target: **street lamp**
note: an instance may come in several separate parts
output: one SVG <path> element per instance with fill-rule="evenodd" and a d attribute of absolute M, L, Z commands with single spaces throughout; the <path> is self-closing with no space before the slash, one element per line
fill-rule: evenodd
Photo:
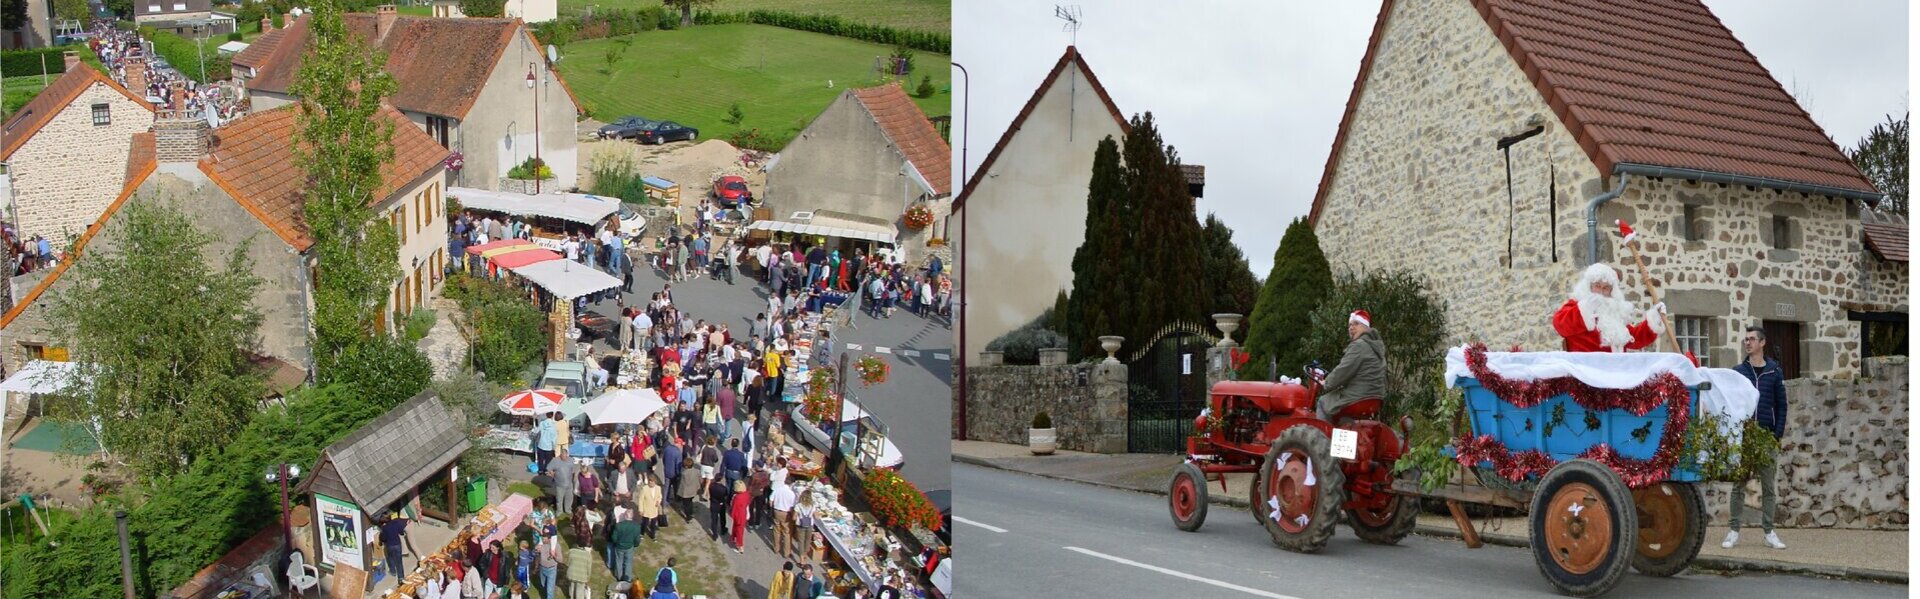
<path fill-rule="evenodd" d="M 279 487 L 282 512 L 283 542 L 283 547 L 291 554 L 291 519 L 288 486 L 289 480 L 296 479 L 301 476 L 301 470 L 297 465 L 285 463 L 279 463 L 269 469 L 265 476 L 265 480 L 270 483 L 278 483 Z"/>
<path fill-rule="evenodd" d="M 536 165 L 544 165 L 540 158 L 539 96 L 540 92 L 536 88 L 536 77 L 535 72 L 537 63 L 530 62 L 526 81 L 528 89 L 533 90 L 534 123 L 535 127 L 534 136 L 535 140 L 534 157 Z M 535 166 L 533 174 L 536 184 L 536 195 L 541 193 L 542 180 L 539 176 L 539 166 Z"/>

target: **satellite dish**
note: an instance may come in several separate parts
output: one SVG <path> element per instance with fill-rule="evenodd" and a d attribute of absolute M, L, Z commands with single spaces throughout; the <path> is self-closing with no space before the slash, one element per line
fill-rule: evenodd
<path fill-rule="evenodd" d="M 548 60 L 551 63 L 559 61 L 556 47 L 550 43 L 546 48 L 546 52 Z"/>

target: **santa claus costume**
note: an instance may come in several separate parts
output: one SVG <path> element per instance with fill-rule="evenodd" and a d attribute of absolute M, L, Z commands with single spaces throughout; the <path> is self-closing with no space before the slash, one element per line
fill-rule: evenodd
<path fill-rule="evenodd" d="M 1664 331 L 1664 323 L 1660 316 L 1665 306 L 1657 305 L 1646 312 L 1642 321 L 1637 324 L 1628 323 L 1639 315 L 1623 297 L 1618 276 L 1610 266 L 1597 263 L 1586 269 L 1570 291 L 1570 296 L 1553 317 L 1553 327 L 1563 338 L 1563 350 L 1571 352 L 1615 352 L 1643 348 L 1654 343 Z M 1592 290 L 1593 286 L 1601 281 L 1611 287 L 1611 294 L 1602 295 Z"/>

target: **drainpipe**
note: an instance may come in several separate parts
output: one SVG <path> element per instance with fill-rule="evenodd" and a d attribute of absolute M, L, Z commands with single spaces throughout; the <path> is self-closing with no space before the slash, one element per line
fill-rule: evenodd
<path fill-rule="evenodd" d="M 1598 262 L 1598 224 L 1597 213 L 1600 205 L 1617 198 L 1624 190 L 1627 181 L 1628 173 L 1624 172 L 1620 168 L 1616 168 L 1617 183 L 1613 189 L 1589 200 L 1586 207 L 1586 220 L 1589 239 L 1589 265 Z"/>

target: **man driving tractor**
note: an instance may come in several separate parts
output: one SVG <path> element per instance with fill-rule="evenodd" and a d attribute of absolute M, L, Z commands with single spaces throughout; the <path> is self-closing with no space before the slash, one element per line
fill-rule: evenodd
<path fill-rule="evenodd" d="M 1378 333 L 1372 329 L 1369 314 L 1364 310 L 1356 310 L 1349 315 L 1348 330 L 1350 341 L 1339 363 L 1325 379 L 1318 396 L 1318 410 L 1321 418 L 1331 420 L 1331 416 L 1350 405 L 1364 399 L 1385 397 L 1386 373 L 1385 346 Z"/>

